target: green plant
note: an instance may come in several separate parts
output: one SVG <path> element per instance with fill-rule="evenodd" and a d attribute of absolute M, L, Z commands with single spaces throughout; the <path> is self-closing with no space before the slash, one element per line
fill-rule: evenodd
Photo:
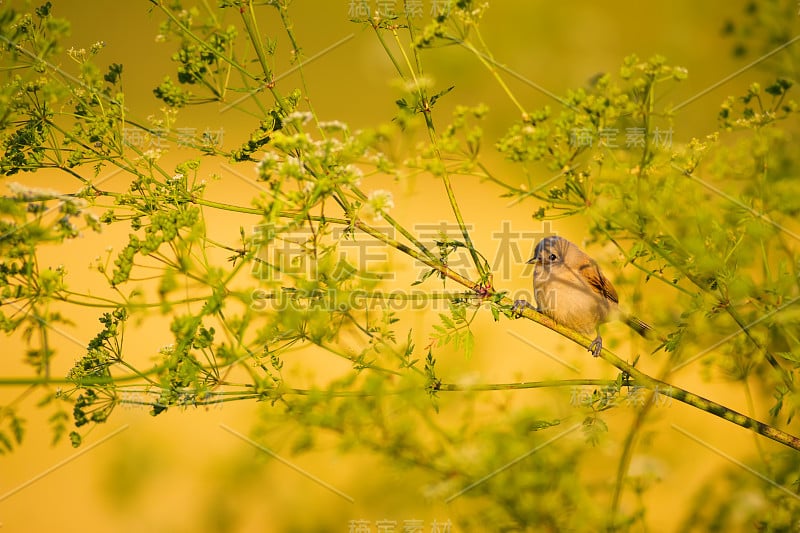
<path fill-rule="evenodd" d="M 288 87 L 276 78 L 277 36 L 265 40 L 258 24 L 267 11 L 281 23 L 294 65 L 303 73 L 303 53 L 291 23 L 289 1 L 224 0 L 216 7 L 152 0 L 149 6 L 163 18 L 160 37 L 175 47 L 176 76 L 164 79 L 153 92 L 164 105 L 160 116 L 141 121 L 126 107 L 123 66 L 112 62 L 104 72 L 94 64 L 104 45 L 64 52 L 60 44 L 69 25 L 56 17 L 49 2 L 27 14 L 5 8 L 0 16 L 5 77 L 1 90 L 0 172 L 21 180 L 31 172 L 53 171 L 79 187 L 75 193 L 10 184 L 2 203 L 0 280 L 3 330 L 26 340 L 30 377 L 0 379 L 1 385 L 30 385 L 50 412 L 55 442 L 67 435 L 77 447 L 87 426 L 107 421 L 122 404 L 147 405 L 154 416 L 172 408 L 250 401 L 266 402 L 263 424 L 290 423 L 301 429 L 294 451 L 310 450 L 321 431 L 335 434 L 344 448 L 372 449 L 400 465 L 425 471 L 437 495 L 455 494 L 481 503 L 461 516 L 462 527 L 581 529 L 601 521 L 624 530 L 647 521 L 643 503 L 627 514 L 619 508 L 625 490 L 640 496 L 654 482 L 646 475 L 630 475 L 631 458 L 658 397 L 676 400 L 783 444 L 785 449 L 757 448 L 771 475 L 797 492 L 796 462 L 800 441 L 790 427 L 800 403 L 794 385 L 800 359 L 797 316 L 791 306 L 800 297 L 793 221 L 798 213 L 797 155 L 792 142 L 797 112 L 791 79 L 782 76 L 725 101 L 719 113 L 719 130 L 679 143 L 673 140 L 673 123 L 682 117 L 660 98 L 665 88 L 686 78 L 687 72 L 661 58 L 626 57 L 618 73 L 598 76 L 589 88 L 568 92 L 555 107 L 527 110 L 514 95 L 481 36 L 479 23 L 487 5 L 458 0 L 421 27 L 408 13 L 368 13 L 353 20 L 373 33 L 403 84 L 393 123 L 355 132 L 344 122 L 320 120 L 308 98 L 309 86 Z M 476 248 L 452 180 L 455 176 L 482 179 L 486 188 L 529 206 L 536 220 L 579 217 L 593 242 L 610 243 L 638 284 L 674 303 L 653 311 L 662 337 L 658 374 L 642 370 L 639 356 L 621 357 L 606 349 L 601 357 L 619 370 L 616 378 L 463 385 L 445 381 L 439 356 L 448 346 L 470 357 L 482 341 L 471 327 L 477 316 L 491 316 L 498 326 L 516 317 L 511 296 L 495 283 L 488 254 Z M 481 124 L 488 107 L 456 105 L 448 124 L 439 111 L 440 102 L 453 98 L 452 85 L 435 83 L 427 75 L 423 52 L 456 45 L 482 64 L 520 113 L 497 140 L 486 140 Z M 364 182 L 388 176 L 400 181 L 412 174 L 426 175 L 447 199 L 455 234 L 437 236 L 432 244 L 392 216 L 394 195 Z M 92 263 L 108 290 L 102 295 L 70 290 L 69 271 L 44 267 L 40 253 L 51 245 L 65 246 L 82 232 L 107 232 L 123 227 L 124 244 Z M 567 388 L 589 391 L 575 426 L 540 404 L 476 417 L 483 390 L 544 389 L 563 399 Z M 227 149 L 209 135 L 185 136 L 179 124 L 183 113 L 210 103 L 241 109 L 258 121 L 251 133 Z M 66 376 L 53 375 L 52 331 L 71 325 L 70 308 L 98 309 L 101 328 Z M 608 436 L 606 418 L 626 404 L 637 407 L 611 484 L 585 484 L 592 448 Z M 702 356 L 703 368 L 741 385 L 750 406 L 746 415 L 680 387 L 672 374 Z M 212 166 L 222 161 L 256 177 L 261 189 L 249 206 L 218 201 L 206 194 Z M 165 317 L 171 341 L 150 357 L 137 357 L 126 349 L 138 321 L 154 315 Z M 422 348 L 391 306 L 419 300 L 443 304 Z M 303 385 L 285 370 L 294 352 L 311 349 L 341 371 L 334 378 Z M 0 451 L 9 452 L 23 441 L 25 424 L 13 401 L 0 410 Z M 797 500 L 763 489 L 775 513 L 768 526 L 778 529 L 800 516 Z M 416 261 L 426 269 L 416 282 L 387 289 L 395 263 Z M 210 231 L 207 219 L 219 212 L 241 217 L 238 232 L 221 238 Z M 590 341 L 530 309 L 521 315 L 586 347 Z M 517 460 L 533 447 L 528 467 L 472 487 L 471 481 Z M 166 147 L 180 143 L 193 149 L 193 156 L 169 167 L 163 162 Z M 104 186 L 99 173 L 113 167 L 129 177 L 123 191 Z M 514 167 L 521 180 L 499 178 L 487 145 Z M 586 440 L 544 446 L 581 427 Z M 382 252 L 377 263 L 366 265 L 364 242 Z M 752 398 L 772 397 L 770 413 L 758 413 Z M 74 61 L 75 75 L 55 66 L 65 55 Z M 612 502 L 597 502 L 592 493 L 611 488 Z M 132 131 L 149 142 L 148 150 L 126 137 Z M 751 480 L 736 479 L 737 487 L 764 489 Z M 469 265 L 454 269 L 454 257 L 463 253 Z"/>

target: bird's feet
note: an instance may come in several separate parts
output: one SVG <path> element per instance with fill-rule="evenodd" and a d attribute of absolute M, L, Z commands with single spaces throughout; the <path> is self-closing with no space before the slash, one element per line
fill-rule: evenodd
<path fill-rule="evenodd" d="M 520 317 L 524 309 L 537 309 L 527 301 L 523 299 L 519 299 L 514 302 L 512 309 L 512 314 L 518 318 Z"/>
<path fill-rule="evenodd" d="M 589 350 L 594 357 L 598 357 L 602 350 L 602 339 L 600 335 L 597 336 L 592 342 L 589 346 Z"/>

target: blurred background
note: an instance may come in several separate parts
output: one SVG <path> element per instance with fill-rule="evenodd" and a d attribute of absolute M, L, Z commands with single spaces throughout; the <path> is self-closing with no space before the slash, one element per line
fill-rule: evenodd
<path fill-rule="evenodd" d="M 401 531 L 413 525 L 427 532 L 452 523 L 452 532 L 473 503 L 467 496 L 444 502 L 452 487 L 443 489 L 431 473 L 369 452 L 346 453 L 335 435 L 315 434 L 313 448 L 294 455 L 299 429 L 281 426 L 270 405 L 239 401 L 210 409 L 172 409 L 156 417 L 137 407 L 118 408 L 107 424 L 92 429 L 76 451 L 65 441 L 51 447 L 51 430 L 36 408 L 37 391 L 25 396 L 26 387 L 2 386 L 0 403 L 16 402 L 28 420 L 24 446 L 0 458 L 0 522 L 4 531 Z M 481 26 L 482 36 L 497 61 L 510 71 L 501 75 L 527 110 L 559 105 L 547 93 L 562 95 L 570 89 L 588 86 L 599 73 L 616 73 L 624 58 L 632 52 L 645 59 L 657 53 L 688 70 L 688 78 L 662 97 L 677 105 L 714 86 L 756 59 L 752 51 L 736 53 L 736 40 L 725 34 L 730 21 L 741 21 L 756 2 L 713 0 L 562 2 L 528 0 L 524 2 L 491 2 Z M 295 35 L 308 61 L 303 73 L 313 107 L 320 120 L 340 120 L 355 129 L 389 123 L 396 112 L 397 75 L 373 33 L 350 21 L 353 5 L 346 0 L 295 0 L 291 5 Z M 754 452 L 754 440 L 746 431 L 666 398 L 653 415 L 631 466 L 653 482 L 643 494 L 647 526 L 656 531 L 678 530 L 695 507 L 699 490 L 732 465 L 728 457 L 743 458 Z M 123 64 L 127 107 L 143 122 L 164 107 L 151 92 L 167 75 L 174 75 L 174 43 L 158 41 L 160 16 L 147 1 L 54 0 L 53 14 L 71 21 L 71 36 L 64 47 L 87 48 L 99 40 L 106 44 L 97 62 Z M 473 325 L 478 345 L 469 361 L 457 352 L 440 354 L 438 369 L 445 383 L 497 383 L 571 377 L 614 379 L 618 371 L 553 333 L 526 321 L 504 322 L 499 329 L 485 312 Z M 498 139 L 519 116 L 518 111 L 474 57 L 460 47 L 424 51 L 427 72 L 436 88 L 455 87 L 436 109 L 445 124 L 454 106 L 486 104 L 490 111 L 483 124 L 486 140 Z M 490 195 L 477 179 L 460 178 L 453 184 L 477 248 L 499 256 L 497 234 L 504 229 L 538 234 L 547 229 L 530 217 L 537 206 Z M 365 188 L 391 190 L 396 200 L 392 215 L 409 226 L 453 220 L 439 181 L 420 176 L 400 183 L 378 179 Z M 679 111 L 673 142 L 679 144 L 715 131 L 719 106 L 728 94 L 741 95 L 750 83 L 773 81 L 756 66 L 708 91 Z M 488 422 L 528 404 L 559 413 L 562 423 L 553 436 L 581 421 L 574 397 L 525 390 L 476 393 Z M 88 272 L 88 263 L 109 246 L 120 249 L 125 235 L 106 232 L 43 251 L 43 264 L 62 265 L 85 286 L 74 289 L 102 292 L 96 273 Z M 217 132 L 225 146 L 237 147 L 259 123 L 257 117 L 214 105 L 180 112 L 180 126 Z M 609 415 L 610 436 L 582 457 L 587 484 L 611 481 L 633 410 L 620 409 Z M 75 327 L 53 336 L 59 351 L 52 375 L 65 374 L 97 331 L 96 313 L 89 310 L 71 315 Z M 248 205 L 254 187 L 223 164 L 209 159 L 200 170 L 210 178 L 206 198 Z M 680 385 L 745 412 L 747 406 L 741 390 L 718 379 L 702 380 L 695 371 L 679 374 Z M 531 273 L 522 263 L 531 256 L 535 241 L 521 241 L 518 256 L 508 256 L 494 285 L 508 291 L 529 290 Z M 171 340 L 165 322 L 156 316 L 138 325 L 130 350 L 139 342 L 143 360 Z M 3 375 L 26 376 L 21 338 L 3 339 Z M 230 243 L 249 220 L 229 214 L 209 217 L 210 235 Z M 437 314 L 420 310 L 402 315 L 423 350 Z M 274 11 L 265 9 L 261 30 L 278 38 L 278 58 L 289 56 L 288 44 Z M 275 66 L 283 93 L 301 85 L 300 73 L 288 63 Z M 549 228 L 579 243 L 585 238 L 579 221 L 551 222 Z M 14 177 L 28 185 L 68 189 L 61 176 L 41 175 Z M 488 145 L 483 154 L 499 175 L 514 172 Z M 716 454 L 672 428 L 675 423 L 724 451 Z M 421 272 L 411 264 L 393 261 L 403 281 L 414 280 Z M 577 371 L 568 373 L 523 338 L 558 355 Z M 458 395 L 440 397 L 443 412 L 457 412 Z M 163 156 L 176 163 L 193 155 L 178 147 Z M 108 175 L 107 187 L 124 189 L 127 176 Z M 563 435 L 564 447 L 583 442 L 580 432 Z M 621 354 L 644 346 L 621 341 L 613 346 Z M 612 270 L 612 256 L 595 249 L 604 268 Z M 751 502 L 741 502 L 743 516 L 760 503 L 756 494 Z M 301 381 L 310 370 L 300 365 L 292 370 Z M 632 301 L 631 288 L 621 287 L 621 301 Z M 628 340 L 623 331 L 610 325 L 611 335 Z M 757 412 L 764 412 L 767 400 L 755 398 Z M 629 493 L 622 509 L 637 505 Z M 500 524 L 485 523 L 485 531 L 500 530 Z M 523 460 L 512 468 L 537 468 Z M 237 173 L 255 172 L 246 165 L 239 165 Z M 431 10 L 433 0 L 422 0 L 424 10 Z M 610 495 L 596 494 L 601 507 Z M 647 320 L 648 307 L 636 309 Z M 336 370 L 315 368 L 322 375 Z"/>

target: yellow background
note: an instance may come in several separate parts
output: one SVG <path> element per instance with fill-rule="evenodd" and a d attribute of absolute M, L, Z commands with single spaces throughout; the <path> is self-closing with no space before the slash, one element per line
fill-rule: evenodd
<path fill-rule="evenodd" d="M 387 467 L 385 459 L 368 454 L 340 455 L 334 440 L 322 438 L 312 453 L 290 458 L 291 435 L 277 430 L 257 440 L 355 499 L 352 504 L 223 430 L 221 424 L 247 435 L 263 405 L 235 404 L 212 410 L 173 409 L 155 418 L 142 409 L 118 409 L 106 425 L 95 428 L 77 451 L 65 443 L 50 447 L 51 432 L 36 411 L 37 391 L 23 403 L 29 419 L 25 444 L 17 452 L 0 457 L 0 494 L 8 494 L 42 473 L 47 475 L 0 501 L 2 531 L 347 531 L 349 520 L 387 520 L 422 519 L 427 532 L 434 520 L 454 522 L 468 499 L 447 505 L 425 493 L 418 475 Z M 586 84 L 597 72 L 616 72 L 626 54 L 635 53 L 644 58 L 657 53 L 688 69 L 689 77 L 664 98 L 678 104 L 743 66 L 744 61 L 731 57 L 731 42 L 720 35 L 724 19 L 739 17 L 744 3 L 727 1 L 609 2 L 493 1 L 482 27 L 486 41 L 500 63 L 557 95 Z M 307 57 L 352 34 L 351 39 L 304 67 L 313 107 L 321 120 L 341 120 L 356 128 L 388 123 L 395 111 L 395 72 L 371 32 L 348 21 L 348 1 L 295 1 L 292 6 L 295 30 Z M 673 401 L 657 410 L 649 455 L 636 461 L 655 463 L 663 479 L 647 495 L 650 528 L 659 532 L 676 526 L 694 496 L 693 489 L 730 463 L 670 428 L 673 423 L 692 431 L 732 456 L 746 457 L 753 452 L 753 439 L 746 431 Z M 54 1 L 54 15 L 69 18 L 73 28 L 65 47 L 86 48 L 98 40 L 107 44 L 97 61 L 122 63 L 127 104 L 142 120 L 161 107 L 150 91 L 174 68 L 169 60 L 174 44 L 155 42 L 159 18 L 149 12 L 149 2 Z M 582 377 L 613 378 L 617 371 L 549 331 L 526 321 L 494 325 L 486 315 L 478 321 L 476 355 L 466 362 L 459 354 L 442 357 L 439 369 L 445 381 L 503 382 L 544 379 L 559 374 L 561 368 L 508 333 L 534 339 L 580 369 Z M 426 51 L 427 70 L 438 87 L 456 86 L 436 110 L 443 125 L 453 105 L 486 103 L 491 111 L 486 127 L 487 139 L 496 138 L 517 116 L 516 110 L 474 58 L 461 48 Z M 454 186 L 478 249 L 495 252 L 494 234 L 505 220 L 517 231 L 536 230 L 530 203 L 511 204 L 474 179 L 459 178 Z M 393 188 L 396 207 L 391 213 L 404 223 L 453 221 L 441 185 L 431 178 L 421 177 L 400 185 L 378 182 L 373 188 Z M 43 252 L 44 264 L 66 265 L 78 289 L 103 291 L 96 273 L 88 273 L 88 262 L 108 246 L 121 247 L 120 235 L 107 231 Z M 753 80 L 767 82 L 756 69 L 707 94 L 680 111 L 674 137 L 676 143 L 716 128 L 716 113 L 724 95 L 739 94 Z M 186 113 L 189 126 L 224 130 L 225 144 L 233 147 L 257 124 L 252 117 L 210 106 L 204 115 Z M 65 373 L 97 330 L 96 314 L 81 311 L 74 316 L 76 327 L 54 338 L 60 349 L 53 374 Z M 255 189 L 242 178 L 206 162 L 200 172 L 220 172 L 223 180 L 210 183 L 207 198 L 247 205 Z M 702 382 L 691 367 L 675 378 L 682 386 L 745 411 L 743 391 L 721 382 Z M 595 450 L 599 476 L 612 476 L 631 411 L 609 415 L 611 439 Z M 138 339 L 144 359 L 169 341 L 166 317 L 143 323 Z M 510 76 L 503 76 L 527 110 L 557 104 L 546 95 Z M 26 376 L 19 338 L 3 340 L 3 375 Z M 230 243 L 248 219 L 222 215 L 212 219 L 210 234 Z M 537 402 L 537 391 L 483 393 L 487 404 Z M 27 175 L 13 178 L 31 186 L 74 187 L 62 177 Z M 518 264 L 498 288 L 515 291 L 531 285 Z M 279 56 L 288 50 L 275 16 L 265 10 L 262 30 L 280 37 Z M 411 320 L 423 345 L 435 315 L 417 312 Z M 584 237 L 579 222 L 554 223 L 556 231 L 579 243 Z M 58 465 L 120 428 L 128 429 L 51 472 Z M 285 95 L 300 82 L 296 72 L 279 82 Z M 23 388 L 0 388 L 0 404 L 17 397 Z M 411 279 L 419 273 L 399 262 L 393 265 Z M 126 177 L 119 173 L 106 182 L 124 188 Z M 190 155 L 179 150 L 166 156 L 177 161 Z M 600 253 L 600 260 L 608 270 L 611 258 Z M 493 154 L 493 168 L 506 169 Z M 564 416 L 570 416 L 570 406 L 560 406 Z"/>

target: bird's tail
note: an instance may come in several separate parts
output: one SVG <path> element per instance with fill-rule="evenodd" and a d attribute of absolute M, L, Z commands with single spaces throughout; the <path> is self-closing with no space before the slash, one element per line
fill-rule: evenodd
<path fill-rule="evenodd" d="M 624 318 L 624 322 L 641 336 L 647 339 L 651 339 L 655 337 L 655 332 L 651 326 L 637 318 L 631 315 L 626 315 Z"/>

